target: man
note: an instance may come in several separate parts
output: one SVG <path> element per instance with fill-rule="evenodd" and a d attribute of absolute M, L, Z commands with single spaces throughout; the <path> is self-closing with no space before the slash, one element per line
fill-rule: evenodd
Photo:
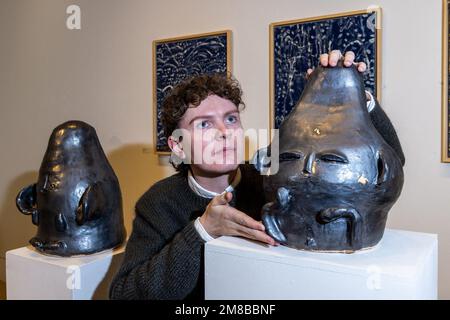
<path fill-rule="evenodd" d="M 243 141 L 239 110 L 242 93 L 237 81 L 223 77 L 202 75 L 191 79 L 174 88 L 163 104 L 162 118 L 169 146 L 175 156 L 183 162 L 176 164 L 178 173 L 156 183 L 136 203 L 136 215 L 122 266 L 111 286 L 110 293 L 111 299 L 203 299 L 203 247 L 205 242 L 217 237 L 227 235 L 245 237 L 269 245 L 277 245 L 274 239 L 267 235 L 260 220 L 260 210 L 264 202 L 261 176 L 250 164 L 240 164 L 237 147 Z M 398 153 L 404 163 L 404 158 L 395 131 L 381 108 L 371 98 L 368 106 L 374 124 L 386 140 Z M 320 65 L 334 67 L 342 55 L 338 51 L 334 51 L 327 55 L 321 55 Z M 354 64 L 354 53 L 346 52 L 343 65 L 348 67 Z M 357 67 L 360 72 L 366 71 L 365 63 L 357 63 Z M 179 136 L 174 134 L 177 128 L 186 134 Z M 195 148 L 185 148 L 189 145 Z"/>

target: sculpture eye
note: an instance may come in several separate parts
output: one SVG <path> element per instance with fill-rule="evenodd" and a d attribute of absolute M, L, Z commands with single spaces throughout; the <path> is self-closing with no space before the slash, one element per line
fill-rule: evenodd
<path fill-rule="evenodd" d="M 45 179 L 44 184 L 41 189 L 41 192 L 47 192 L 52 191 L 58 189 L 59 185 L 59 180 L 58 178 L 54 176 L 46 175 Z"/>
<path fill-rule="evenodd" d="M 303 154 L 299 152 L 285 152 L 281 154 L 280 153 L 279 160 L 280 162 L 289 161 L 293 161 L 301 159 L 303 156 Z"/>
<path fill-rule="evenodd" d="M 322 154 L 319 159 L 322 161 L 333 163 L 341 163 L 346 164 L 348 163 L 348 159 L 345 156 L 334 153 L 325 153 L 327 154 Z"/>

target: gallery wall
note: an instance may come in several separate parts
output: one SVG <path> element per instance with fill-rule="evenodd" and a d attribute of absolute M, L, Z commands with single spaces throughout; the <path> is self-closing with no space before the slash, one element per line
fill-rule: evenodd
<path fill-rule="evenodd" d="M 382 6 L 382 105 L 396 127 L 406 155 L 405 184 L 401 197 L 389 214 L 387 227 L 439 234 L 439 297 L 450 299 L 450 164 L 440 164 L 441 78 L 441 0 L 381 0 L 376 2 L 356 0 L 224 0 L 202 0 L 192 1 L 170 0 L 134 0 L 130 1 L 110 0 L 83 1 L 41 0 L 1 0 L 0 5 L 0 142 L 1 149 L 0 184 L 0 281 L 5 279 L 5 251 L 26 245 L 35 232 L 30 218 L 19 213 L 15 206 L 15 197 L 20 188 L 34 182 L 52 129 L 69 118 L 83 120 L 94 126 L 111 163 L 117 174 L 122 188 L 127 230 L 131 231 L 134 204 L 140 195 L 156 181 L 174 173 L 165 158 L 153 154 L 152 73 L 152 40 L 229 29 L 233 32 L 233 72 L 243 87 L 246 108 L 242 116 L 245 128 L 267 128 L 269 119 L 269 23 L 363 9 L 371 5 Z M 81 7 L 81 30 L 67 30 L 66 25 L 66 7 L 75 3 Z"/>

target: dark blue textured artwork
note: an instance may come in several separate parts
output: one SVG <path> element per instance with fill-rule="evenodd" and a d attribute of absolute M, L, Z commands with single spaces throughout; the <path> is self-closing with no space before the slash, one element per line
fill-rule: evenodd
<path fill-rule="evenodd" d="M 170 151 L 167 145 L 167 139 L 166 139 L 161 121 L 161 108 L 163 100 L 171 90 L 175 86 L 184 80 L 195 75 L 218 73 L 226 74 L 228 70 L 228 41 L 227 32 L 197 37 L 191 37 L 187 39 L 156 42 L 155 47 L 156 78 L 156 117 L 156 152 L 166 152 Z"/>
<path fill-rule="evenodd" d="M 327 53 L 332 50 L 351 51 L 355 52 L 355 61 L 367 63 L 368 71 L 364 77 L 366 89 L 377 95 L 376 83 L 377 61 L 376 53 L 377 49 L 376 24 L 376 18 L 377 12 L 355 14 L 312 21 L 297 22 L 286 24 L 273 24 L 273 59 L 272 63 L 273 71 L 273 111 L 274 127 L 278 129 L 282 122 L 299 100 L 306 82 L 305 76 L 308 69 L 318 66 L 319 56 L 323 53 Z"/>

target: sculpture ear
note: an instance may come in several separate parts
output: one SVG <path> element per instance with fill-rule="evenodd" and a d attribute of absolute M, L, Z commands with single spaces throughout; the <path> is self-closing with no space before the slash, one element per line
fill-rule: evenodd
<path fill-rule="evenodd" d="M 377 185 L 381 185 L 382 183 L 386 182 L 389 176 L 389 168 L 385 160 L 384 159 L 383 153 L 380 150 L 377 155 Z"/>
<path fill-rule="evenodd" d="M 268 147 L 266 147 L 260 149 L 256 151 L 250 162 L 250 163 L 254 165 L 255 169 L 261 173 L 262 173 L 268 169 L 266 168 L 270 168 L 271 162 L 270 163 L 270 158 L 268 155 Z"/>
<path fill-rule="evenodd" d="M 96 183 L 88 186 L 85 190 L 79 202 L 76 212 L 76 222 L 81 225 L 88 221 L 93 220 L 99 216 L 100 208 L 104 207 L 105 203 L 105 199 L 100 183 Z"/>
<path fill-rule="evenodd" d="M 36 184 L 32 184 L 22 189 L 19 193 L 16 198 L 16 205 L 19 211 L 26 215 L 32 215 L 32 222 L 35 226 L 39 224 L 39 214 L 37 210 L 37 203 Z"/>
<path fill-rule="evenodd" d="M 36 193 L 36 184 L 33 184 L 21 189 L 16 198 L 16 205 L 19 211 L 24 214 L 27 215 L 33 214 L 37 209 L 36 198 L 37 200 Z"/>

